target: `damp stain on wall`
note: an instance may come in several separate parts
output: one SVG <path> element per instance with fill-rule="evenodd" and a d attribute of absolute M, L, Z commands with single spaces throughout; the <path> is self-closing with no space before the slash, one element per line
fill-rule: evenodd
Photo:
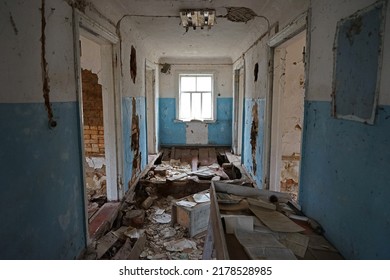
<path fill-rule="evenodd" d="M 136 98 L 132 97 L 132 117 L 131 138 L 131 149 L 133 153 L 133 157 L 132 174 L 131 183 L 133 183 L 136 179 L 141 169 L 141 161 L 140 140 L 140 134 L 139 119 L 139 115 L 137 114 L 136 103 Z"/>
<path fill-rule="evenodd" d="M 253 170 L 254 174 L 256 175 L 257 166 L 256 159 L 256 148 L 257 144 L 258 128 L 258 107 L 256 102 L 255 102 L 252 107 L 252 120 L 250 137 L 250 141 L 252 154 Z"/>

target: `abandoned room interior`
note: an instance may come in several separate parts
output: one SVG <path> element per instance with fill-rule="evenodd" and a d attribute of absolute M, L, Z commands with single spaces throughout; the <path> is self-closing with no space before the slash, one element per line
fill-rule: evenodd
<path fill-rule="evenodd" d="M 257 0 L 111 0 L 39 0 L 27 1 L 1 0 L 1 49 L 0 142 L 1 198 L 0 259 L 138 259 L 143 260 L 178 259 L 390 259 L 390 120 L 390 34 L 389 6 L 387 0 Z"/>

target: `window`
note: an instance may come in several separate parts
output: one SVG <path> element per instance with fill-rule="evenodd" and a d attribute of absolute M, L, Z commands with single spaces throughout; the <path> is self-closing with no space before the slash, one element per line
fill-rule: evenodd
<path fill-rule="evenodd" d="M 187 121 L 192 120 L 213 120 L 213 74 L 179 74 L 179 119 Z"/>

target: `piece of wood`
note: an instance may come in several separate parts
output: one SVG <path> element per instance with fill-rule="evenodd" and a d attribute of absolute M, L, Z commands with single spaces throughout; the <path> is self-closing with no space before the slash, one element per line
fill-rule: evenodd
<path fill-rule="evenodd" d="M 144 233 L 136 242 L 133 247 L 133 248 L 129 256 L 128 255 L 128 260 L 134 260 L 139 259 L 140 254 L 141 254 L 144 249 L 146 241 L 146 236 Z"/>
<path fill-rule="evenodd" d="M 216 259 L 223 260 L 229 260 L 229 255 L 226 243 L 225 236 L 220 215 L 219 210 L 215 189 L 214 182 L 211 182 L 210 193 L 210 198 L 211 202 L 210 209 L 210 218 L 213 229 L 213 240 L 215 248 L 216 255 Z"/>
<path fill-rule="evenodd" d="M 218 163 L 217 156 L 215 148 L 208 148 L 208 165 L 215 164 L 213 163 Z"/>
<path fill-rule="evenodd" d="M 249 206 L 249 208 L 256 216 L 258 218 L 268 227 L 272 230 L 274 231 L 281 232 L 301 232 L 305 230 L 305 229 L 295 223 L 287 217 L 281 213 L 277 211 L 268 210 L 266 209 L 254 206 Z"/>
<path fill-rule="evenodd" d="M 246 198 L 250 206 L 251 205 L 256 206 L 272 210 L 276 210 L 276 205 L 258 198 L 259 199 L 250 198 Z"/>
<path fill-rule="evenodd" d="M 131 243 L 130 239 L 127 238 L 124 244 L 115 255 L 112 259 L 113 260 L 127 260 L 131 253 L 132 249 Z"/>
<path fill-rule="evenodd" d="M 214 245 L 213 240 L 213 228 L 210 221 L 209 222 L 207 230 L 207 234 L 205 240 L 203 252 L 202 256 L 202 260 L 211 260 L 213 256 L 213 249 Z"/>
<path fill-rule="evenodd" d="M 251 187 L 247 187 L 221 182 L 215 182 L 215 189 L 217 192 L 221 192 L 233 194 L 245 197 L 259 197 L 265 201 L 269 201 L 270 197 L 273 195 L 277 197 L 279 202 L 286 202 L 290 200 L 291 200 L 291 196 L 287 193 L 275 192 Z"/>
<path fill-rule="evenodd" d="M 199 151 L 199 161 L 201 166 L 206 166 L 210 165 L 208 163 L 208 149 L 206 148 L 200 148 Z"/>
<path fill-rule="evenodd" d="M 191 155 L 191 168 L 193 172 L 196 171 L 197 171 L 198 167 L 199 160 L 198 159 L 198 151 L 197 149 L 193 149 L 190 151 Z"/>
<path fill-rule="evenodd" d="M 229 246 L 227 248 L 230 260 L 246 260 L 250 259 L 250 258 L 245 251 L 245 250 L 238 240 L 234 234 L 225 234 L 224 236 L 227 244 L 229 244 Z"/>
<path fill-rule="evenodd" d="M 97 241 L 96 250 L 97 255 L 97 259 L 100 259 L 112 246 L 118 239 L 118 237 L 112 232 L 108 232 L 107 234 Z"/>

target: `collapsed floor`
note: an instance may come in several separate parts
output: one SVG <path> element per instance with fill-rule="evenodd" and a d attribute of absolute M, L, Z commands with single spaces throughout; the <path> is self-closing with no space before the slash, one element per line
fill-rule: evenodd
<path fill-rule="evenodd" d="M 188 259 L 194 260 L 202 258 L 207 226 L 203 228 L 194 236 L 185 225 L 176 219 L 175 215 L 177 210 L 176 203 L 186 196 L 186 200 L 192 200 L 191 196 L 200 192 L 209 190 L 211 181 L 219 181 L 234 182 L 251 187 L 252 183 L 240 167 L 240 158 L 233 155 L 225 148 L 171 148 L 164 149 L 160 157 L 156 158 L 154 162 L 133 190 L 131 188 L 121 205 L 117 203 L 107 203 L 96 213 L 90 219 L 91 223 L 97 220 L 101 223 L 99 216 L 104 216 L 108 222 L 97 225 L 93 231 L 90 223 L 90 235 L 93 240 L 87 250 L 84 258 L 91 259 Z M 208 213 L 203 222 L 208 224 Z"/>
<path fill-rule="evenodd" d="M 342 259 L 341 255 L 323 236 L 322 228 L 314 221 L 308 218 L 297 208 L 292 195 L 288 193 L 277 193 L 253 188 L 253 182 L 240 165 L 240 159 L 223 150 L 218 152 L 214 149 L 202 149 L 203 160 L 200 160 L 201 149 L 172 149 L 165 150 L 162 155 L 155 159 L 136 185 L 130 189 L 122 203 L 105 203 L 92 218 L 90 229 L 92 241 L 84 256 L 85 259 L 113 259 L 184 260 L 215 259 L 215 258 L 248 259 Z M 224 242 L 229 245 L 225 255 L 220 255 L 224 249 L 215 240 L 214 232 L 216 228 L 218 232 L 224 236 Z M 281 232 L 273 227 L 275 217 L 282 218 L 282 223 L 284 228 Z M 223 227 L 218 228 L 218 221 L 222 221 Z M 234 229 L 237 225 L 241 225 L 239 230 Z M 215 185 L 218 192 L 213 194 Z M 216 248 L 210 249 L 211 242 Z"/>

